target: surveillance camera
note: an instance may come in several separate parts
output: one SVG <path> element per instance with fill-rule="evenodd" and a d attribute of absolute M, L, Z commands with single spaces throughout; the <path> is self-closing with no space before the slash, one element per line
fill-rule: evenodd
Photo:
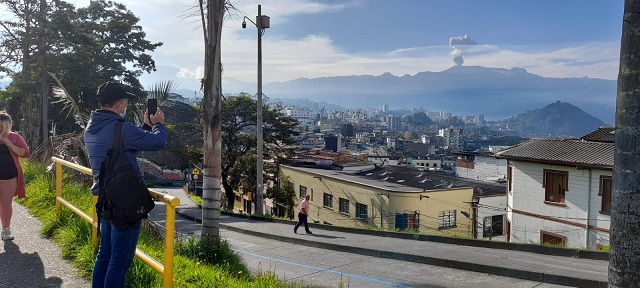
<path fill-rule="evenodd" d="M 242 25 L 243 30 L 245 27 L 246 29 L 246 21 L 243 20 Z"/>

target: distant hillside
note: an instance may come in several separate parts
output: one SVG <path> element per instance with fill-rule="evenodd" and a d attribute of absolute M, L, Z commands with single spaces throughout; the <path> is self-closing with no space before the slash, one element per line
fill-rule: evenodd
<path fill-rule="evenodd" d="M 395 76 L 391 74 L 325 77 L 312 79 L 302 78 L 284 82 L 264 83 L 263 92 L 269 99 L 307 99 L 311 101 L 331 103 L 347 108 L 381 107 L 386 104 L 393 110 L 421 107 L 430 111 L 446 111 L 456 115 L 482 115 L 489 120 L 496 120 L 510 117 L 527 110 L 535 109 L 556 101 L 568 102 L 577 105 L 589 113 L 609 123 L 613 123 L 615 116 L 616 80 L 586 78 L 560 78 L 544 77 L 530 73 L 521 68 L 504 69 L 474 66 L 455 66 L 443 71 L 435 72 L 421 72 L 414 75 Z M 193 90 L 198 90 L 201 84 L 193 78 L 178 78 L 179 69 L 163 66 L 153 73 L 139 77 L 145 86 L 161 80 L 175 80 L 181 89 L 192 90 L 183 92 L 185 97 L 193 97 Z M 252 95 L 256 93 L 256 83 L 248 83 L 227 77 L 223 77 L 223 90 L 225 95 L 246 92 Z"/>
<path fill-rule="evenodd" d="M 334 104 L 330 104 L 323 101 L 318 102 L 305 99 L 283 98 L 269 98 L 267 102 L 274 103 L 281 103 L 284 107 L 288 106 L 307 107 L 316 110 L 324 109 L 327 110 L 339 110 L 344 108 Z"/>
<path fill-rule="evenodd" d="M 615 115 L 616 81 L 590 78 L 551 78 L 532 74 L 521 68 L 504 69 L 473 66 L 457 66 L 440 72 L 423 72 L 413 75 L 395 76 L 388 73 L 377 76 L 370 75 L 330 77 L 307 79 L 303 78 L 279 83 L 269 83 L 264 86 L 264 93 L 273 98 L 304 98 L 314 101 L 323 101 L 346 107 L 382 107 L 385 103 L 393 110 L 423 106 L 427 111 L 447 111 L 457 115 L 475 115 L 484 114 L 487 119 L 495 120 L 513 116 L 524 111 L 534 109 L 556 101 L 568 102 L 577 105 L 589 113 L 612 124 Z M 227 92 L 232 87 L 226 87 Z"/>
<path fill-rule="evenodd" d="M 577 138 L 585 135 L 593 131 L 602 126 L 607 126 L 607 124 L 600 120 L 585 112 L 581 109 L 569 103 L 559 101 L 548 105 L 541 109 L 529 110 L 516 116 L 502 121 L 508 124 L 510 128 L 526 137 L 570 137 Z"/>

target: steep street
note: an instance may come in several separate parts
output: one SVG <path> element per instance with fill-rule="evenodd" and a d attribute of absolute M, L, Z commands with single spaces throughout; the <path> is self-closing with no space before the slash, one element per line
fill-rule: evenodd
<path fill-rule="evenodd" d="M 327 231 L 316 229 L 314 235 L 297 234 L 280 235 L 284 237 L 296 237 L 302 240 L 294 243 L 236 232 L 223 228 L 221 232 L 222 237 L 230 242 L 252 271 L 275 273 L 282 280 L 313 285 L 319 287 L 340 287 L 340 283 L 346 287 L 462 287 L 466 286 L 485 287 L 569 287 L 507 277 L 411 262 L 356 254 L 313 247 L 304 244 L 305 240 L 312 241 L 321 241 L 321 239 L 337 239 Z M 198 237 L 200 232 L 200 224 L 177 216 L 176 223 L 178 232 L 185 237 Z M 194 205 L 179 188 L 175 189 L 160 188 L 154 190 L 176 196 L 181 198 L 181 204 L 178 209 L 182 213 L 190 206 Z M 153 212 L 152 218 L 160 225 L 164 225 L 164 206 L 159 202 Z M 259 231 L 259 226 L 274 225 L 274 223 L 249 223 L 245 220 L 240 220 L 245 228 L 254 226 Z M 229 224 L 234 217 L 224 216 L 220 223 Z M 459 248 L 473 250 L 474 247 L 461 247 Z"/>

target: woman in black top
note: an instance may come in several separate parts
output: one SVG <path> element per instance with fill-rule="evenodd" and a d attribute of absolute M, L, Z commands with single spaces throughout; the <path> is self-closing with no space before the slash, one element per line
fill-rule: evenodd
<path fill-rule="evenodd" d="M 0 112 L 0 221 L 2 224 L 2 231 L 0 236 L 3 241 L 15 239 L 10 230 L 10 223 L 12 215 L 12 200 L 15 195 L 21 198 L 25 196 L 24 178 L 18 157 L 28 157 L 30 152 L 23 138 L 15 132 L 11 132 L 12 124 L 12 119 L 6 112 Z"/>

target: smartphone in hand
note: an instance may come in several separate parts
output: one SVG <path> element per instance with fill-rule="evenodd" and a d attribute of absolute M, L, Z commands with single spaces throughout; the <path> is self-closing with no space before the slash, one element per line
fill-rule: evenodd
<path fill-rule="evenodd" d="M 148 99 L 147 104 L 148 114 L 149 116 L 152 115 L 156 114 L 157 110 L 157 99 Z"/>

